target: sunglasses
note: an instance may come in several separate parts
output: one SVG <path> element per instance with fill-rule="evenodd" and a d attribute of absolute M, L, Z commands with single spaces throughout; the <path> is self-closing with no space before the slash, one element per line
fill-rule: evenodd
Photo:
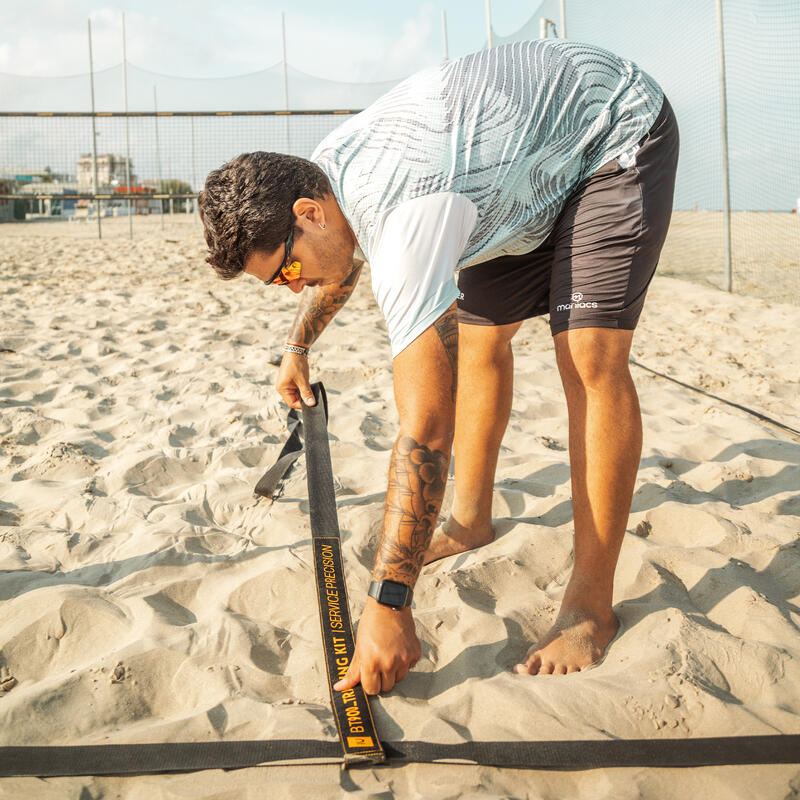
<path fill-rule="evenodd" d="M 300 277 L 301 269 L 301 262 L 291 260 L 293 245 L 294 229 L 293 225 L 290 233 L 284 244 L 285 254 L 283 262 L 271 279 L 263 282 L 266 285 L 284 285 Z"/>

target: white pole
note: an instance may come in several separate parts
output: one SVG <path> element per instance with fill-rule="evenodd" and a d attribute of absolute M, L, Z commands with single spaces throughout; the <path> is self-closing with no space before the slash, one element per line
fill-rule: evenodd
<path fill-rule="evenodd" d="M 444 59 L 446 62 L 449 58 L 448 53 L 448 41 L 447 30 L 446 13 L 443 9 L 441 13 L 442 23 L 443 44 L 444 54 Z"/>
<path fill-rule="evenodd" d="M 190 117 L 191 123 L 191 149 L 192 171 L 192 192 L 199 192 L 198 186 L 196 167 L 195 134 L 195 127 L 194 116 Z M 193 201 L 195 214 L 199 222 L 199 207 L 196 201 Z"/>
<path fill-rule="evenodd" d="M 130 165 L 131 161 L 130 152 L 129 120 L 128 113 L 127 72 L 125 20 L 125 15 L 123 11 L 122 16 L 122 35 L 123 57 L 123 84 L 126 133 L 126 189 L 128 197 L 127 205 L 129 224 L 129 236 L 133 240 L 133 228 L 131 200 L 130 192 L 131 190 L 131 182 Z"/>
<path fill-rule="evenodd" d="M 540 20 L 540 38 L 543 39 L 547 38 L 548 32 L 548 24 L 549 20 L 543 17 Z"/>
<path fill-rule="evenodd" d="M 96 142 L 96 136 L 95 97 L 94 92 L 93 69 L 92 39 L 91 26 L 91 21 L 89 18 L 88 23 L 89 53 L 90 69 L 90 81 L 92 116 L 92 154 L 93 176 L 93 194 L 98 195 L 98 178 L 97 165 Z M 94 202 L 97 213 L 98 223 L 98 238 L 102 239 L 101 221 L 99 211 L 99 201 L 95 198 Z"/>
<path fill-rule="evenodd" d="M 288 76 L 287 49 L 286 40 L 285 13 L 283 11 L 281 15 L 282 31 L 283 64 L 284 99 L 285 103 L 285 110 L 289 111 Z M 286 154 L 290 152 L 290 139 L 289 114 L 285 118 L 285 130 Z"/>
<path fill-rule="evenodd" d="M 153 86 L 154 106 L 154 110 L 157 114 L 154 118 L 156 152 L 159 184 L 158 189 L 158 193 L 163 193 L 164 189 L 162 167 L 158 130 L 158 114 L 157 93 L 156 86 Z M 164 207 L 163 200 L 159 201 L 161 209 L 161 228 L 164 229 Z M 172 211 L 172 198 L 170 198 L 170 214 Z"/>
<path fill-rule="evenodd" d="M 718 27 L 719 60 L 720 80 L 720 104 L 723 186 L 725 252 L 725 291 L 732 292 L 731 224 L 728 143 L 726 73 L 724 41 L 722 0 L 717 0 L 716 4 Z"/>
<path fill-rule="evenodd" d="M 492 32 L 491 13 L 491 0 L 486 0 L 486 9 L 487 31 L 487 35 L 488 47 L 490 50 L 493 46 Z"/>
<path fill-rule="evenodd" d="M 561 38 L 567 38 L 566 27 L 566 21 L 565 0 L 561 0 L 560 6 L 561 18 Z"/>

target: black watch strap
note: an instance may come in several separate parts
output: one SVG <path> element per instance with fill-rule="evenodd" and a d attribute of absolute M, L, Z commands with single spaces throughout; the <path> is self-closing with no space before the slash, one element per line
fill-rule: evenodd
<path fill-rule="evenodd" d="M 411 605 L 413 593 L 412 589 L 408 586 L 402 583 L 390 580 L 383 580 L 381 581 L 372 581 L 369 586 L 368 595 L 384 605 L 397 609 L 401 609 Z"/>

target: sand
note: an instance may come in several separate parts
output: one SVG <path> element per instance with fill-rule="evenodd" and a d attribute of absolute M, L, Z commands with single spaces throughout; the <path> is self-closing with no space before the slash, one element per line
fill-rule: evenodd
<path fill-rule="evenodd" d="M 312 574 L 308 506 L 302 458 L 275 503 L 253 496 L 252 487 L 278 454 L 286 435 L 286 412 L 273 389 L 276 359 L 297 300 L 288 291 L 268 289 L 250 278 L 222 283 L 205 264 L 198 226 L 184 222 L 95 240 L 68 224 L 0 226 L 0 609 L 0 744 L 79 744 L 263 738 L 335 738 L 324 678 Z M 514 344 L 517 370 L 512 417 L 500 456 L 493 511 L 499 538 L 485 548 L 438 562 L 422 571 L 415 595 L 415 615 L 424 657 L 397 689 L 372 703 L 382 737 L 391 740 L 574 739 L 800 733 L 800 438 L 634 366 L 644 417 L 644 449 L 615 584 L 615 609 L 624 627 L 600 665 L 570 676 L 516 676 L 509 671 L 553 619 L 570 572 L 572 539 L 566 412 L 547 325 L 526 321 Z M 800 797 L 800 765 L 690 769 L 604 769 L 561 773 L 423 764 L 343 773 L 333 766 L 267 768 L 173 776 L 0 780 L 0 797 L 74 798 L 425 797 L 682 797 L 708 793 L 716 797 Z M 798 397 L 800 307 L 730 294 L 661 275 L 653 284 L 633 349 L 635 361 L 800 428 Z M 329 388 L 332 460 L 353 615 L 361 613 L 381 518 L 389 457 L 396 429 L 388 338 L 366 276 L 309 358 L 313 375 Z"/>

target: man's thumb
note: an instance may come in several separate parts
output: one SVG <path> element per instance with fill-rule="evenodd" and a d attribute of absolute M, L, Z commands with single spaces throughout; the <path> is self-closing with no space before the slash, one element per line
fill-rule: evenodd
<path fill-rule="evenodd" d="M 309 406 L 313 406 L 317 403 L 313 392 L 309 385 L 306 385 L 302 387 L 298 386 L 303 399 L 304 403 Z"/>

